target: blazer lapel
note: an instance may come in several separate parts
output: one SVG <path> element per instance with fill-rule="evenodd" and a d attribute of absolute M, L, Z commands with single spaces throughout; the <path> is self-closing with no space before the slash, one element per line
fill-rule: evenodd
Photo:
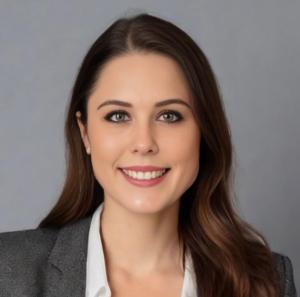
<path fill-rule="evenodd" d="M 91 216 L 66 226 L 59 230 L 55 243 L 50 253 L 44 273 L 45 281 L 43 288 L 43 296 L 48 297 L 59 297 L 64 296 L 81 297 L 85 297 L 86 277 L 86 269 L 87 255 L 88 237 L 91 220 Z"/>

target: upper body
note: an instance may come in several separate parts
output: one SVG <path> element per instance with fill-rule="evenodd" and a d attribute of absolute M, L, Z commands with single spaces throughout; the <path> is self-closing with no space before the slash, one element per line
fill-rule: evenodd
<path fill-rule="evenodd" d="M 64 186 L 56 204 L 35 230 L 11 232 L 0 235 L 0 295 L 17 297 L 24 296 L 70 296 L 105 297 L 109 295 L 108 286 L 104 295 L 96 291 L 104 278 L 97 278 L 99 266 L 105 268 L 100 245 L 96 246 L 99 230 L 92 228 L 91 236 L 94 240 L 89 241 L 91 217 L 86 217 L 100 200 L 105 201 L 101 231 L 106 255 L 108 275 L 113 297 L 179 296 L 184 297 L 195 297 L 195 291 L 187 292 L 181 282 L 185 273 L 186 289 L 192 288 L 192 282 L 188 281 L 189 270 L 184 271 L 184 246 L 193 247 L 193 264 L 199 278 L 202 291 L 215 296 L 226 295 L 232 297 L 239 297 L 247 286 L 247 278 L 240 274 L 252 248 L 253 229 L 235 214 L 232 191 L 233 149 L 229 127 L 217 81 L 211 66 L 203 51 L 189 35 L 172 22 L 144 13 L 132 17 L 118 19 L 97 38 L 84 58 L 75 81 L 66 115 L 65 130 L 67 171 Z M 247 272 L 257 280 L 250 289 L 258 297 L 264 297 L 264 291 L 275 292 L 275 276 L 270 273 L 269 248 L 257 244 Z M 273 258 L 281 279 L 282 296 L 296 296 L 291 260 L 283 255 L 273 252 Z M 61 226 L 56 230 L 49 226 Z M 159 288 L 154 293 L 153 287 Z"/>
<path fill-rule="evenodd" d="M 100 205 L 93 215 L 59 229 L 39 228 L 35 229 L 2 233 L 0 235 L 0 296 L 26 297 L 39 296 L 47 297 L 64 296 L 84 296 L 88 297 L 103 296 L 109 296 L 111 292 L 108 284 L 100 235 L 98 231 L 102 206 Z M 273 258 L 280 275 L 283 297 L 297 297 L 294 281 L 292 264 L 290 258 L 280 253 L 273 252 Z M 188 269 L 193 267 L 188 256 L 181 297 L 189 297 L 196 296 L 193 271 Z M 98 256 L 99 260 L 93 259 Z"/>

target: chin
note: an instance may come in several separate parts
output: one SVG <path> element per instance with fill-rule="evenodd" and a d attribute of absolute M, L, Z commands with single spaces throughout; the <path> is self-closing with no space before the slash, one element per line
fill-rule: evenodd
<path fill-rule="evenodd" d="M 148 198 L 144 197 L 142 198 L 132 199 L 131 201 L 121 202 L 120 203 L 121 205 L 129 211 L 133 213 L 140 214 L 156 214 L 165 211 L 173 205 L 177 201 L 164 201 L 162 200 L 158 201 L 154 199 L 152 198 L 154 197 Z"/>

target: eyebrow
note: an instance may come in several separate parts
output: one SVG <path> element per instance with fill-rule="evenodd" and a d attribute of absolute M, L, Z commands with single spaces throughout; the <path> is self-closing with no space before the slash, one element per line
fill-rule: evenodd
<path fill-rule="evenodd" d="M 180 99 L 174 98 L 175 99 L 171 98 L 172 99 L 167 99 L 156 103 L 155 106 L 155 107 L 159 107 L 171 104 L 180 104 L 192 109 L 192 108 L 189 104 L 184 101 Z M 116 105 L 126 107 L 133 107 L 133 105 L 131 103 L 119 100 L 113 99 L 112 100 L 108 100 L 104 102 L 97 107 L 97 111 L 98 110 L 102 107 L 108 105 Z"/>

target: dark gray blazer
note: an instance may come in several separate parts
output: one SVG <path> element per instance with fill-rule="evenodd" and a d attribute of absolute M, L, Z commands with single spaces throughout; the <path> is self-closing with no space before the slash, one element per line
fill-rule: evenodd
<path fill-rule="evenodd" d="M 53 230 L 40 228 L 31 230 L 26 230 L 2 233 L 0 235 L 0 297 L 73 297 L 85 297 L 86 268 L 88 236 L 91 220 L 91 216 L 72 224 L 70 224 L 58 230 Z M 281 277 L 281 285 L 283 292 L 282 297 L 297 297 L 293 276 L 293 270 L 291 261 L 288 257 L 278 253 L 273 252 L 273 257 Z"/>

